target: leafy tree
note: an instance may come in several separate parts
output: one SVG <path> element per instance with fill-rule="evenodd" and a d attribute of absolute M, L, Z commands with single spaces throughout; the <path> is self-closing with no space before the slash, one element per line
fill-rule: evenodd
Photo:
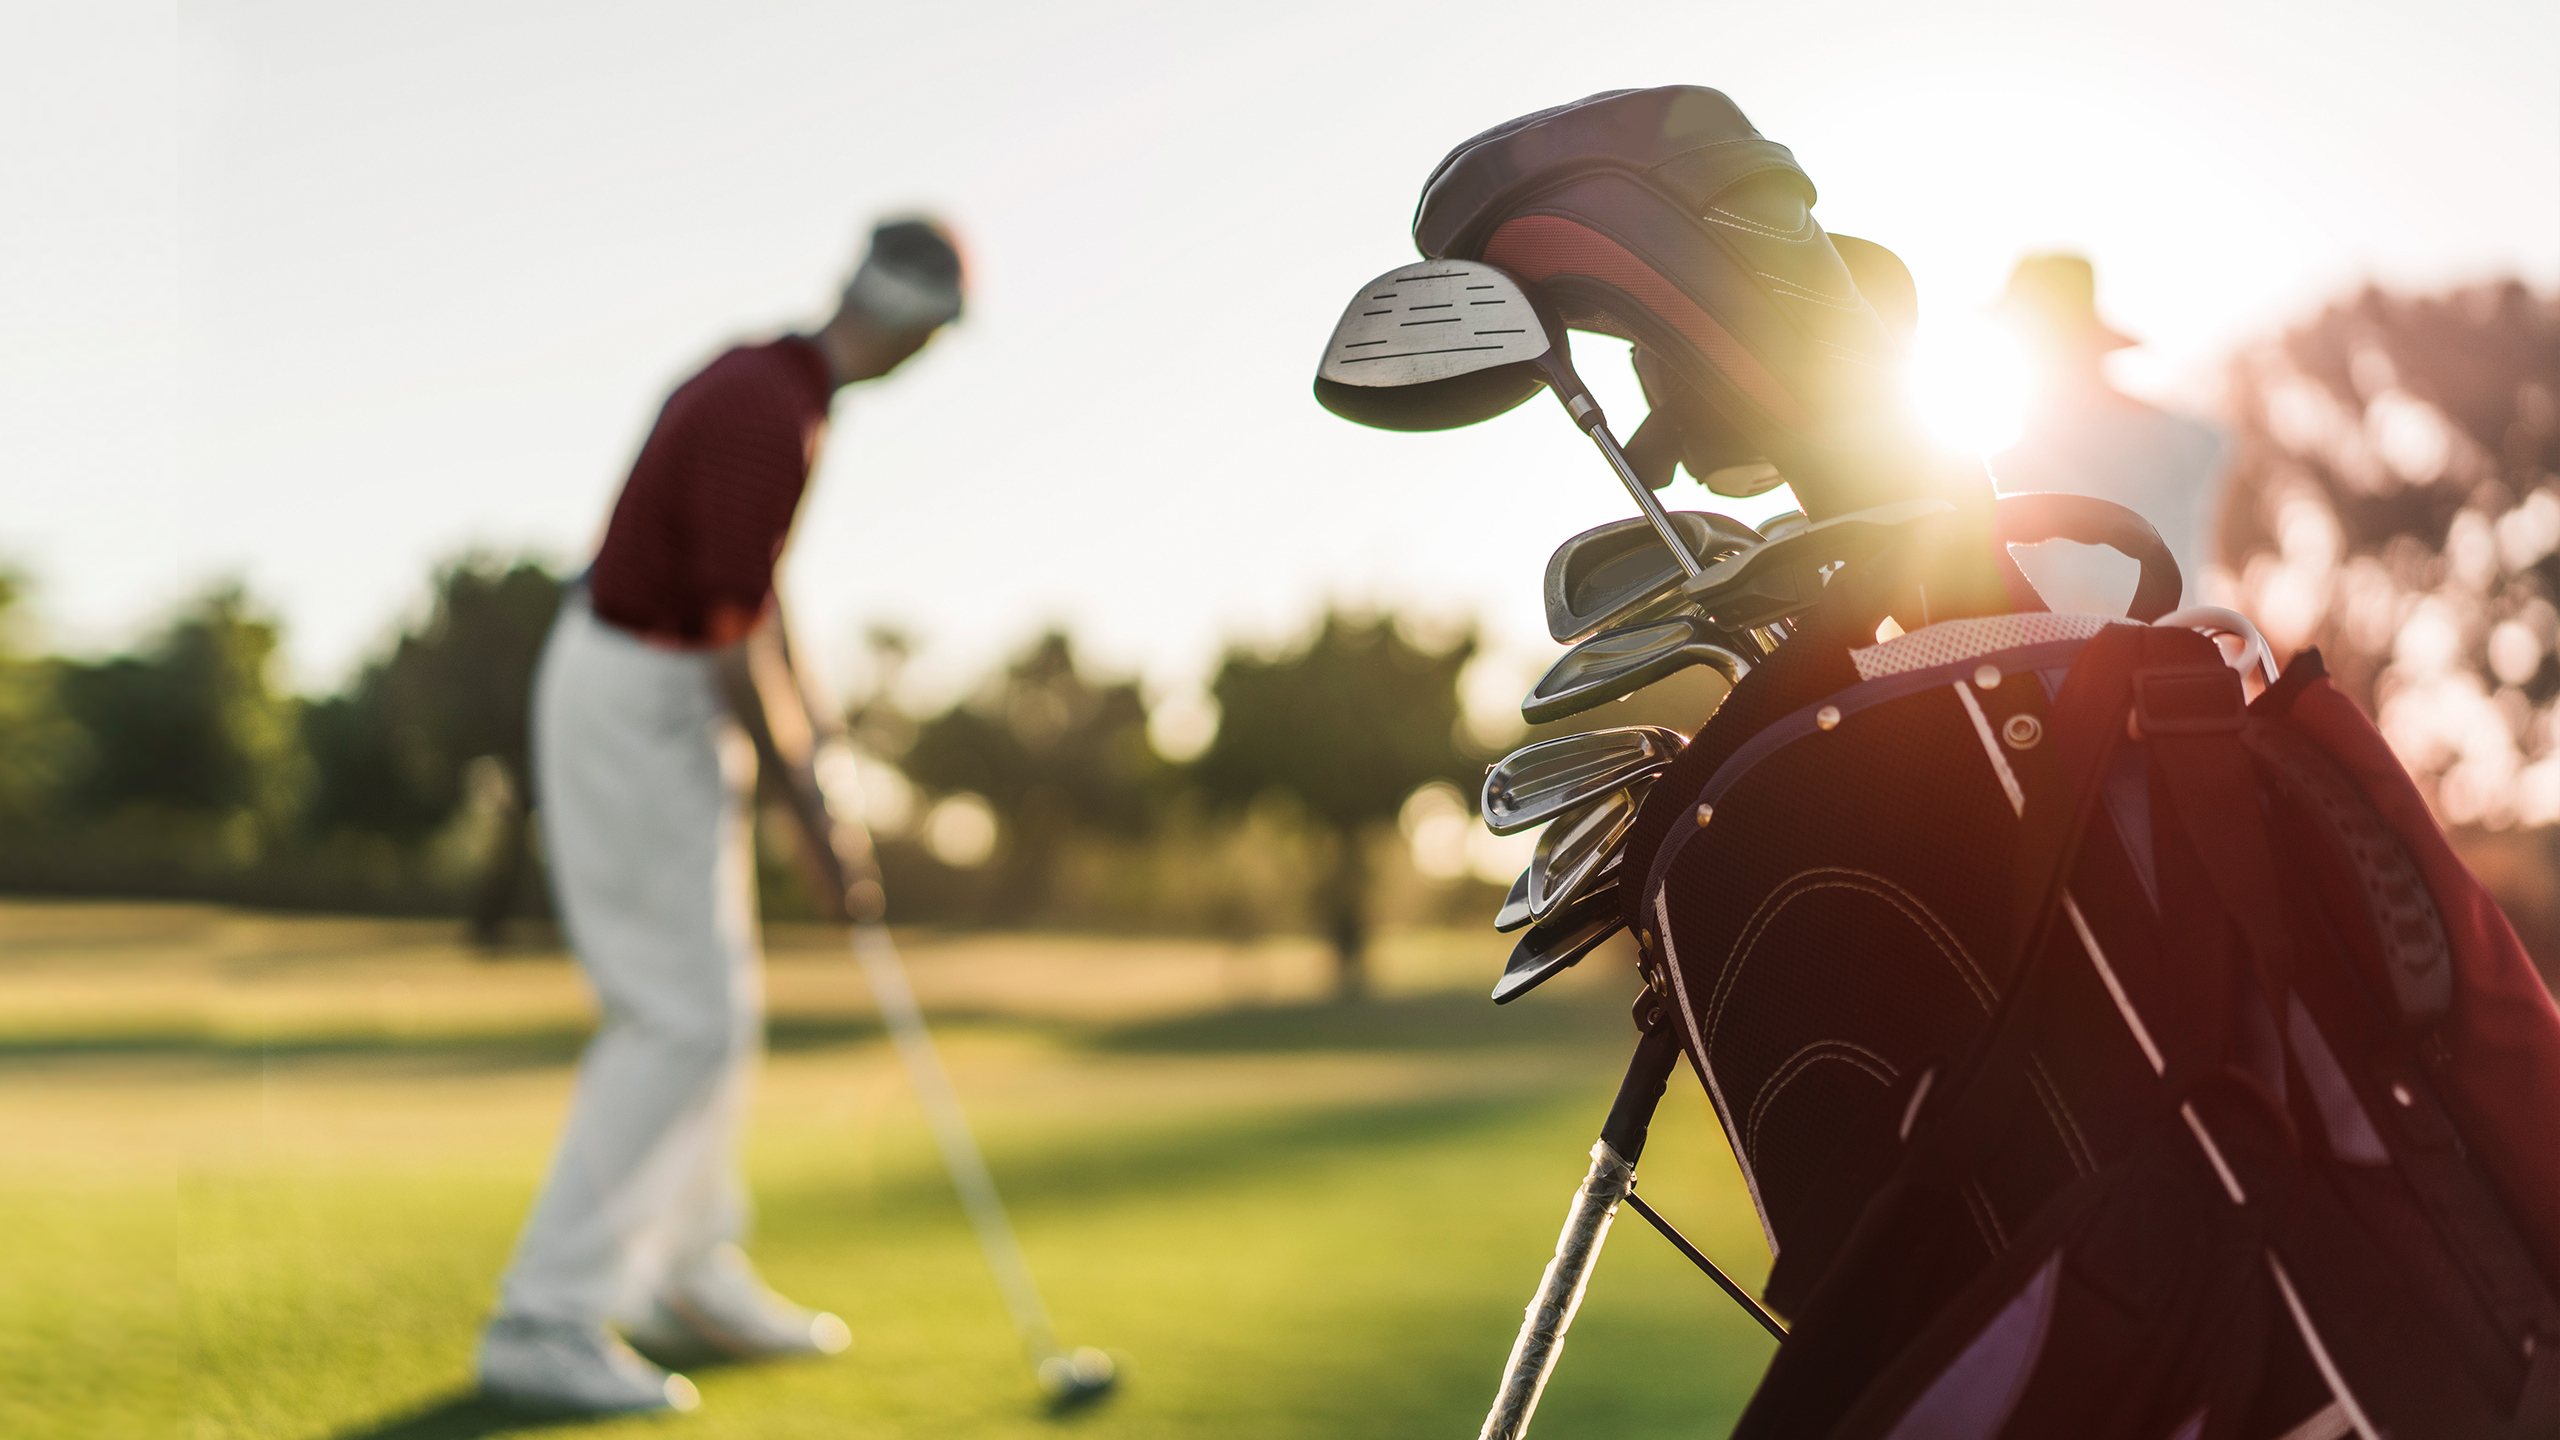
<path fill-rule="evenodd" d="M 974 793 L 986 799 L 998 817 L 1002 839 L 989 892 L 990 919 L 1019 921 L 1048 901 L 1063 847 L 1077 830 L 1134 838 L 1147 833 L 1162 803 L 1171 771 L 1147 742 L 1147 708 L 1136 681 L 1097 681 L 1080 671 L 1068 636 L 1055 630 L 1041 636 L 979 695 L 921 723 L 899 763 L 909 778 L 933 794 Z"/>
<path fill-rule="evenodd" d="M 2341 686 L 2368 709 L 2449 823 L 2495 829 L 2560 821 L 2560 436 L 2560 303 L 2510 281 L 2425 297 L 2368 289 L 2270 342 L 2245 351 L 2234 364 L 2229 407 L 2238 443 L 2220 537 L 2244 603 L 2281 651 L 2316 643 Z"/>
<path fill-rule="evenodd" d="M 229 584 L 206 595 L 139 652 L 96 662 L 69 662 L 59 672 L 62 707 L 86 734 L 88 755 L 69 791 L 73 807 L 96 816 L 138 806 L 201 816 L 222 824 L 253 853 L 286 838 L 299 810 L 307 776 L 297 730 L 297 701 L 271 687 L 269 672 L 279 636 L 274 622 L 253 612 L 239 586 Z"/>
<path fill-rule="evenodd" d="M 1467 784 L 1480 763 L 1459 736 L 1459 676 L 1478 644 L 1472 632 L 1438 652 L 1417 645 L 1388 617 L 1358 617 L 1331 609 L 1306 647 L 1277 657 L 1230 649 L 1210 686 L 1221 716 L 1217 734 L 1193 766 L 1193 775 L 1206 794 L 1225 805 L 1244 805 L 1272 791 L 1286 794 L 1332 836 L 1334 860 L 1316 898 L 1337 956 L 1340 991 L 1347 997 L 1363 992 L 1370 882 L 1364 839 L 1371 827 L 1392 821 L 1410 792 L 1434 778 Z"/>
<path fill-rule="evenodd" d="M 534 671 L 560 602 L 561 582 L 537 563 L 469 556 L 445 565 L 435 577 L 435 601 L 425 625 L 401 635 L 389 654 L 367 666 L 347 692 L 311 706 L 303 729 L 319 779 L 308 822 L 315 835 L 359 829 L 413 845 L 451 820 L 465 799 L 467 767 L 484 756 L 497 764 L 508 785 L 499 841 L 472 907 L 473 938 L 488 943 L 497 940 L 522 888 L 529 857 L 529 719 Z"/>
<path fill-rule="evenodd" d="M 25 582 L 19 573 L 0 566 L 0 821 L 23 832 L 51 816 L 63 799 L 84 749 L 80 729 L 61 708 L 58 662 L 21 653 L 15 629 Z"/>

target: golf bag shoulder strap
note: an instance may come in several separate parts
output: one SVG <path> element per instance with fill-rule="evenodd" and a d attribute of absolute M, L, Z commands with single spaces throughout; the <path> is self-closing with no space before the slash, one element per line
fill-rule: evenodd
<path fill-rule="evenodd" d="M 2464 1148 L 2493 1184 L 2544 1276 L 2560 1276 L 2560 1149 L 2549 1142 L 2552 1117 L 2560 1114 L 2560 1009 L 2501 911 L 2451 847 L 2405 770 L 2365 715 L 2326 678 L 2314 672 L 2283 706 L 2283 717 L 2345 773 L 2413 862 L 2444 935 L 2451 962 L 2451 992 L 2442 1018 L 2414 1046 L 2466 1141 Z"/>

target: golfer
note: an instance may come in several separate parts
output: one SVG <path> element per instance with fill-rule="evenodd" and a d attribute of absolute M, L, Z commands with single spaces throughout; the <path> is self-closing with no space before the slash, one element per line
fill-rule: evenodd
<path fill-rule="evenodd" d="M 477 1356 L 482 1391 L 510 1402 L 586 1412 L 692 1408 L 695 1387 L 661 1365 L 835 1353 L 850 1343 L 842 1320 L 795 1305 L 767 1289 L 740 1248 L 751 1213 L 736 1150 L 761 1043 L 762 1001 L 747 803 L 759 763 L 800 822 L 805 860 L 834 919 L 848 918 L 844 870 L 810 763 L 815 724 L 775 610 L 773 575 L 840 388 L 888 375 L 962 311 L 962 264 L 946 230 L 927 218 L 881 223 L 832 318 L 813 332 L 730 349 L 672 392 L 634 463 L 590 572 L 567 596 L 540 663 L 533 704 L 534 775 L 546 855 L 568 940 L 599 996 L 603 1020 L 583 1059 L 564 1135 L 506 1274 Z"/>

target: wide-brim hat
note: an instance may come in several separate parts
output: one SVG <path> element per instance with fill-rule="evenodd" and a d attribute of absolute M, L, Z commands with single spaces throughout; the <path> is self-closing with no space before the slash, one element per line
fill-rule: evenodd
<path fill-rule="evenodd" d="M 2076 254 L 2052 253 L 2025 256 L 2014 268 L 2001 296 L 1988 309 L 1993 316 L 2014 325 L 2039 329 L 2059 342 L 2086 350 L 2103 352 L 2135 346 L 2141 343 L 2101 321 L 2095 305 L 2094 268 L 2089 260 Z"/>

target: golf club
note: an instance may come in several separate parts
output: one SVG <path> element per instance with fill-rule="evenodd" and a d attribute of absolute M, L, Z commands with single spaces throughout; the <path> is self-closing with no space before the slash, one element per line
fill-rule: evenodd
<path fill-rule="evenodd" d="M 1481 810 L 1490 833 L 1506 836 L 1530 829 L 1609 791 L 1659 773 L 1676 759 L 1686 742 L 1678 732 L 1662 726 L 1638 726 L 1595 731 L 1539 742 L 1512 753 L 1490 769 L 1482 791 Z"/>
<path fill-rule="evenodd" d="M 1542 677 L 1522 703 L 1522 715 L 1529 724 L 1549 723 L 1627 696 L 1694 664 L 1707 663 L 1735 684 L 1753 667 L 1726 633 L 1699 615 L 1677 615 L 1597 633 L 1564 655 Z"/>
<path fill-rule="evenodd" d="M 1622 844 L 1655 780 L 1649 777 L 1608 793 L 1578 810 L 1555 819 L 1540 836 L 1530 871 L 1530 907 L 1534 921 L 1544 922 L 1574 900 L 1593 890 L 1607 863 L 1619 856 Z"/>
<path fill-rule="evenodd" d="M 1005 1209 L 916 1002 L 903 965 L 886 925 L 875 918 L 855 923 L 852 944 L 976 1236 L 1044 1394 L 1062 1407 L 1100 1397 L 1117 1383 L 1116 1365 L 1109 1355 L 1094 1347 L 1062 1348 Z"/>
<path fill-rule="evenodd" d="M 1528 906 L 1528 893 L 1530 869 L 1525 867 L 1511 886 L 1497 913 L 1493 927 L 1497 933 L 1508 933 L 1531 923 L 1531 916 Z"/>
<path fill-rule="evenodd" d="M 1506 1004 L 1577 963 L 1602 942 L 1626 924 L 1615 894 L 1605 887 L 1589 892 L 1546 921 L 1530 928 L 1516 944 L 1490 996 L 1496 1004 Z"/>
<path fill-rule="evenodd" d="M 1345 418 L 1388 430 L 1437 430 L 1473 423 L 1510 410 L 1546 385 L 1595 444 L 1687 579 L 1699 577 L 1702 566 L 1620 447 L 1600 407 L 1575 372 L 1559 326 L 1513 275 L 1481 261 L 1432 260 L 1398 268 L 1370 283 L 1346 309 L 1329 340 L 1315 386 L 1318 401 Z"/>
<path fill-rule="evenodd" d="M 916 1000 L 904 965 L 885 921 L 885 890 L 880 882 L 876 851 L 865 827 L 831 797 L 823 772 L 836 768 L 823 760 L 809 776 L 832 825 L 831 843 L 846 883 L 846 906 L 852 918 L 851 947 L 896 1049 L 1043 1394 L 1059 1409 L 1094 1402 L 1113 1389 L 1119 1376 L 1112 1356 L 1095 1347 L 1062 1348 L 1014 1230 Z"/>
<path fill-rule="evenodd" d="M 1595 632 L 1695 604 L 1679 588 L 1687 577 L 1663 548 L 1647 521 L 1637 516 L 1590 529 L 1567 540 L 1552 555 L 1544 576 L 1545 609 L 1552 639 L 1568 645 Z M 1740 554 L 1763 543 L 1761 535 L 1739 521 L 1707 512 L 1672 512 L 1669 517 L 1695 559 L 1708 562 Z"/>

